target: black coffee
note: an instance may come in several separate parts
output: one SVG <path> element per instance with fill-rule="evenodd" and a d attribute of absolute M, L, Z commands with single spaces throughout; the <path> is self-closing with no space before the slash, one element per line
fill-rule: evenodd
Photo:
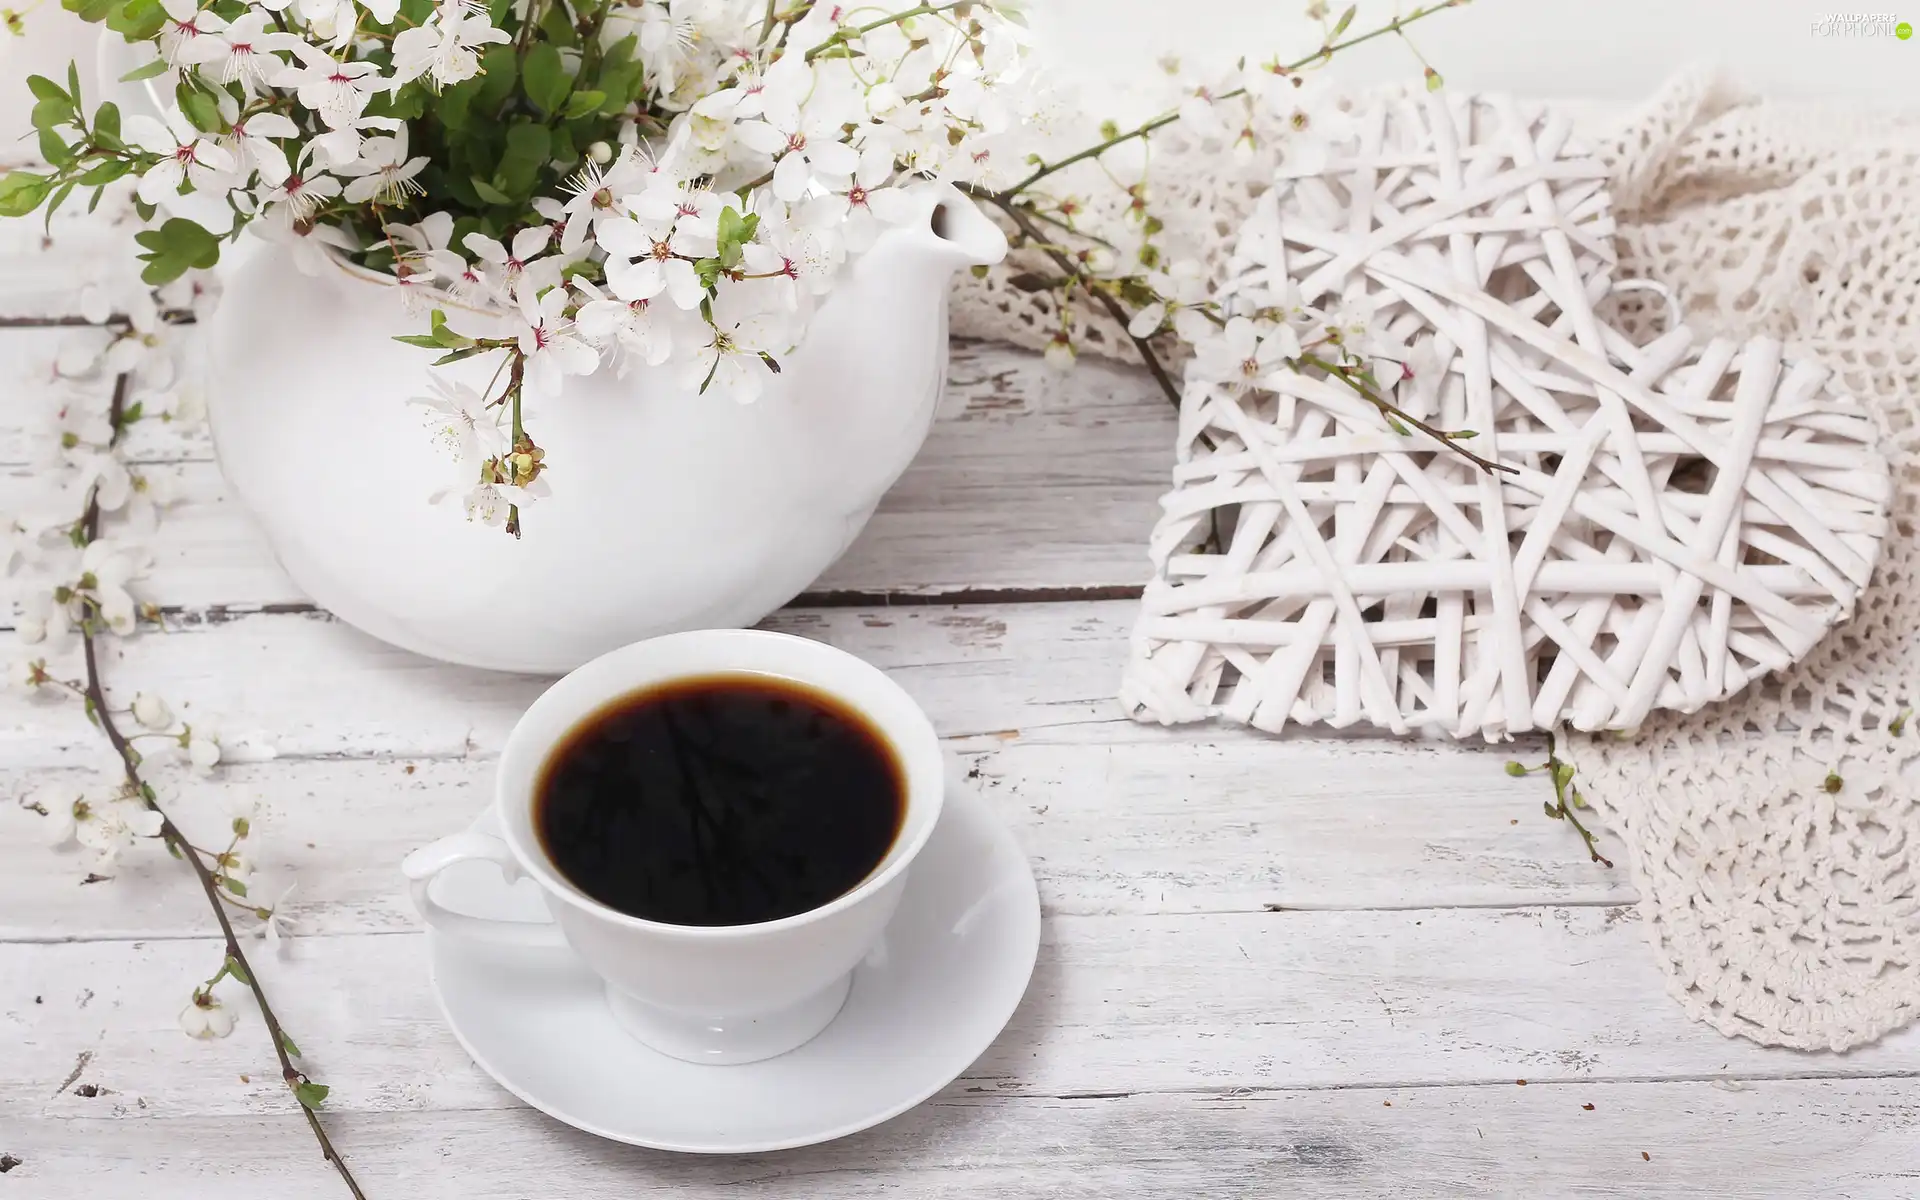
<path fill-rule="evenodd" d="M 665 923 L 704 926 L 750 924 L 798 914 L 825 904 L 860 884 L 886 856 L 899 831 L 905 805 L 904 775 L 895 750 L 862 716 L 832 698 L 796 683 L 757 675 L 723 673 L 642 690 L 611 702 L 575 727 L 548 756 L 537 785 L 535 823 L 546 854 L 570 882 L 590 897 L 626 914 Z"/>

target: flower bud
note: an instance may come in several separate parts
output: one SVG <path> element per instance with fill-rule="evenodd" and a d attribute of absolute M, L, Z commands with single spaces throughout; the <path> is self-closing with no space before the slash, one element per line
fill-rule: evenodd
<path fill-rule="evenodd" d="M 173 725 L 173 716 L 169 708 L 161 698 L 148 693 L 136 693 L 132 703 L 132 713 L 136 721 L 142 726 L 150 730 L 163 730 Z"/>
<path fill-rule="evenodd" d="M 596 141 L 587 148 L 587 157 L 592 161 L 599 164 L 609 163 L 613 156 L 613 151 L 610 145 L 604 141 Z"/>

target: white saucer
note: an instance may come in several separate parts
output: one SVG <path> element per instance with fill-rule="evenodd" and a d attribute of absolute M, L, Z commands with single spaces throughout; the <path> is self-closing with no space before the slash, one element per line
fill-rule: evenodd
<path fill-rule="evenodd" d="M 966 1069 L 996 1039 L 1025 993 L 1038 951 L 1040 916 L 1035 877 L 1010 833 L 973 789 L 951 780 L 939 826 L 913 866 L 899 910 L 876 948 L 855 971 L 850 996 L 837 1018 L 814 1040 L 780 1057 L 744 1065 L 700 1065 L 664 1056 L 632 1039 L 613 1022 L 601 983 L 568 951 L 487 948 L 429 933 L 434 991 L 456 1037 L 478 1065 L 515 1096 L 562 1122 L 608 1139 L 666 1150 L 701 1153 L 759 1152 L 802 1146 L 849 1135 L 898 1115 L 932 1096 Z M 477 914 L 543 921 L 544 903 L 528 881 L 507 888 L 490 864 L 468 862 L 449 869 L 435 883 L 435 897 L 451 908 Z"/>

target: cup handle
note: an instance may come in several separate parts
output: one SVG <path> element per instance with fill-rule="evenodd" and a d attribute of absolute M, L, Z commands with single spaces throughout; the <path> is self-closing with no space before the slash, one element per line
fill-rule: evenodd
<path fill-rule="evenodd" d="M 523 874 L 503 839 L 479 830 L 468 830 L 448 836 L 408 854 L 401 864 L 401 871 L 408 880 L 414 904 L 428 926 L 439 932 L 475 942 L 514 947 L 561 947 L 567 944 L 557 924 L 480 917 L 452 911 L 430 896 L 430 882 L 442 871 L 457 862 L 479 859 L 499 865 L 505 884 L 513 883 Z"/>

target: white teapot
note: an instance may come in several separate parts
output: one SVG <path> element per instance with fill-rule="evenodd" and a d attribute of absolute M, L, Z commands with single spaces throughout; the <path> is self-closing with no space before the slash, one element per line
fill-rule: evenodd
<path fill-rule="evenodd" d="M 428 394 L 432 353 L 392 339 L 425 328 L 424 316 L 405 313 L 399 289 L 341 269 L 302 275 L 285 246 L 264 245 L 233 266 L 208 332 L 208 408 L 224 475 L 261 524 L 286 572 L 317 603 L 377 638 L 428 656 L 491 669 L 560 674 L 627 642 L 688 628 L 750 625 L 800 592 L 847 548 L 926 438 L 947 370 L 947 288 L 957 268 L 997 262 L 1007 249 L 1000 230 L 951 185 L 917 187 L 918 218 L 888 231 L 847 272 L 757 402 L 744 404 L 678 386 L 671 366 L 568 378 L 560 396 L 529 404 L 526 421 L 547 454 L 552 495 L 524 509 L 522 539 L 464 520 L 456 505 L 429 505 L 429 495 L 452 480 L 452 467 L 408 399 Z M 443 367 L 449 378 L 484 388 L 498 355 Z"/>

